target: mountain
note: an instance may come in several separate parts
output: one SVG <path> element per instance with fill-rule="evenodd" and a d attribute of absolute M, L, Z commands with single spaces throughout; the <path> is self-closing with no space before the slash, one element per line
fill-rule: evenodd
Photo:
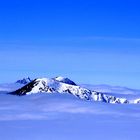
<path fill-rule="evenodd" d="M 53 79 L 55 80 L 66 84 L 75 85 L 76 87 L 76 83 L 69 79 L 70 78 L 66 78 L 59 76 Z"/>
<path fill-rule="evenodd" d="M 127 99 L 123 98 L 118 98 L 114 96 L 107 95 L 102 93 L 90 90 L 86 88 L 81 87 L 76 85 L 73 85 L 61 82 L 61 80 L 59 81 L 54 79 L 42 78 L 38 78 L 29 83 L 23 87 L 15 91 L 10 93 L 10 94 L 22 96 L 20 95 L 26 95 L 40 93 L 68 93 L 73 95 L 81 99 L 89 100 L 94 101 L 98 101 L 108 103 L 116 103 L 120 104 L 129 103 L 129 101 Z"/>
<path fill-rule="evenodd" d="M 17 82 L 11 83 L 6 83 L 0 84 L 0 93 L 4 93 L 11 92 L 23 87 L 25 85 L 31 82 L 32 80 L 28 77 L 26 78 L 24 78 L 20 80 L 15 81 Z"/>
<path fill-rule="evenodd" d="M 25 85 L 26 84 L 30 83 L 32 80 L 28 77 L 26 78 L 24 78 L 20 80 L 16 81 L 16 83 L 23 84 Z"/>

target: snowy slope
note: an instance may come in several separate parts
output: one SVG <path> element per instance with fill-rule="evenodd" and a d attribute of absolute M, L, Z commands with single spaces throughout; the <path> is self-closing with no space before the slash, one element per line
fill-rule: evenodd
<path fill-rule="evenodd" d="M 15 91 L 10 94 L 19 95 L 24 95 L 40 93 L 68 93 L 73 95 L 81 99 L 91 100 L 95 101 L 99 101 L 107 103 L 129 103 L 129 101 L 127 99 L 123 98 L 117 98 L 113 96 L 107 95 L 99 92 L 88 90 L 90 89 L 83 88 L 79 86 L 75 85 L 68 84 L 60 82 L 54 79 L 42 78 L 38 78 L 40 79 L 36 79 L 31 82 L 18 90 Z"/>
<path fill-rule="evenodd" d="M 72 85 L 76 85 L 77 84 L 68 78 L 65 78 L 61 76 L 57 76 L 59 77 L 54 78 L 54 80 L 64 83 Z"/>

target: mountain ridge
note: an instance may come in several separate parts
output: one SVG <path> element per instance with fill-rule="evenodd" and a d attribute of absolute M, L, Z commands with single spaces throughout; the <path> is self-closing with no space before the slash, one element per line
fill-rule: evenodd
<path fill-rule="evenodd" d="M 26 84 L 30 83 L 32 81 L 30 77 L 26 77 L 28 78 L 24 78 L 20 80 L 17 80 L 16 83 L 23 84 L 25 85 Z"/>
<path fill-rule="evenodd" d="M 118 98 L 114 96 L 107 95 L 100 92 L 93 91 L 86 88 L 84 88 L 78 85 L 73 85 L 61 82 L 62 81 L 55 80 L 55 78 L 50 79 L 46 78 L 38 78 L 36 79 L 35 79 L 26 85 L 19 89 L 15 91 L 10 93 L 10 94 L 22 96 L 23 95 L 35 94 L 40 93 L 59 93 L 63 94 L 64 93 L 68 93 L 73 95 L 81 99 L 89 100 L 93 101 L 97 101 L 114 104 L 119 104 L 136 103 L 134 104 L 140 103 L 140 100 L 138 99 L 137 99 L 133 101 L 132 100 L 128 100 L 125 98 Z"/>

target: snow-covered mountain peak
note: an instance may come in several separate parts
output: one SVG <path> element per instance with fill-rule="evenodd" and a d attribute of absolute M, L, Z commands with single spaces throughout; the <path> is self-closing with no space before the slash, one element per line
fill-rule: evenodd
<path fill-rule="evenodd" d="M 53 79 L 56 79 L 54 80 L 64 83 L 74 85 L 75 85 L 77 84 L 68 78 L 62 77 L 63 76 L 59 76 Z"/>
<path fill-rule="evenodd" d="M 59 93 L 63 94 L 64 93 L 68 93 L 73 95 L 81 99 L 89 100 L 94 101 L 98 101 L 108 103 L 118 103 L 122 104 L 125 103 L 129 103 L 129 101 L 127 99 L 123 98 L 117 98 L 114 96 L 107 95 L 102 93 L 90 90 L 86 88 L 84 88 L 80 86 L 70 84 L 61 82 L 61 81 L 64 78 L 58 78 L 58 80 L 57 80 L 53 78 L 52 79 L 46 78 L 38 78 L 29 83 L 23 87 L 11 93 L 11 94 L 18 95 L 24 95 L 40 93 Z M 59 79 L 60 81 L 58 81 Z"/>
<path fill-rule="evenodd" d="M 59 76 L 54 79 L 60 81 L 61 81 L 65 79 L 64 77 L 60 76 Z"/>
<path fill-rule="evenodd" d="M 24 78 L 20 80 L 16 81 L 16 83 L 23 84 L 24 84 L 24 85 L 29 83 L 33 80 L 30 79 L 30 77 L 26 77 L 28 78 Z"/>
<path fill-rule="evenodd" d="M 54 79 L 44 78 L 39 78 L 32 81 L 32 82 L 20 89 L 15 92 L 19 95 L 31 94 L 38 93 L 55 93 L 53 92 L 62 93 L 70 93 L 76 96 L 83 98 L 83 94 L 84 92 L 88 92 L 91 93 L 91 91 L 86 89 L 82 88 L 79 86 L 68 84 L 61 82 L 58 81 Z"/>

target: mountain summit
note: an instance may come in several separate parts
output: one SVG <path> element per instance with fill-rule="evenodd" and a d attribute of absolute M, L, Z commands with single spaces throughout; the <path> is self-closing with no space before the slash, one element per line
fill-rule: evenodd
<path fill-rule="evenodd" d="M 99 92 L 93 91 L 90 90 L 79 86 L 78 85 L 68 84 L 67 81 L 62 81 L 68 78 L 59 78 L 61 77 L 53 79 L 55 78 L 50 79 L 46 78 L 39 78 L 32 81 L 21 88 L 9 94 L 17 95 L 21 96 L 22 95 L 26 95 L 40 93 L 59 93 L 63 94 L 64 93 L 68 93 L 73 95 L 81 99 L 89 100 L 94 101 L 98 101 L 108 103 L 116 103 L 120 104 L 129 103 L 129 101 L 127 99 L 123 98 L 118 98 L 114 96 L 107 95 Z"/>
<path fill-rule="evenodd" d="M 24 84 L 24 85 L 29 83 L 33 80 L 30 79 L 30 77 L 26 77 L 28 78 L 24 78 L 20 80 L 17 80 L 16 83 L 23 84 Z"/>
<path fill-rule="evenodd" d="M 70 78 L 66 78 L 59 76 L 53 79 L 55 80 L 66 84 L 75 85 L 76 87 L 76 83 L 69 79 Z"/>

